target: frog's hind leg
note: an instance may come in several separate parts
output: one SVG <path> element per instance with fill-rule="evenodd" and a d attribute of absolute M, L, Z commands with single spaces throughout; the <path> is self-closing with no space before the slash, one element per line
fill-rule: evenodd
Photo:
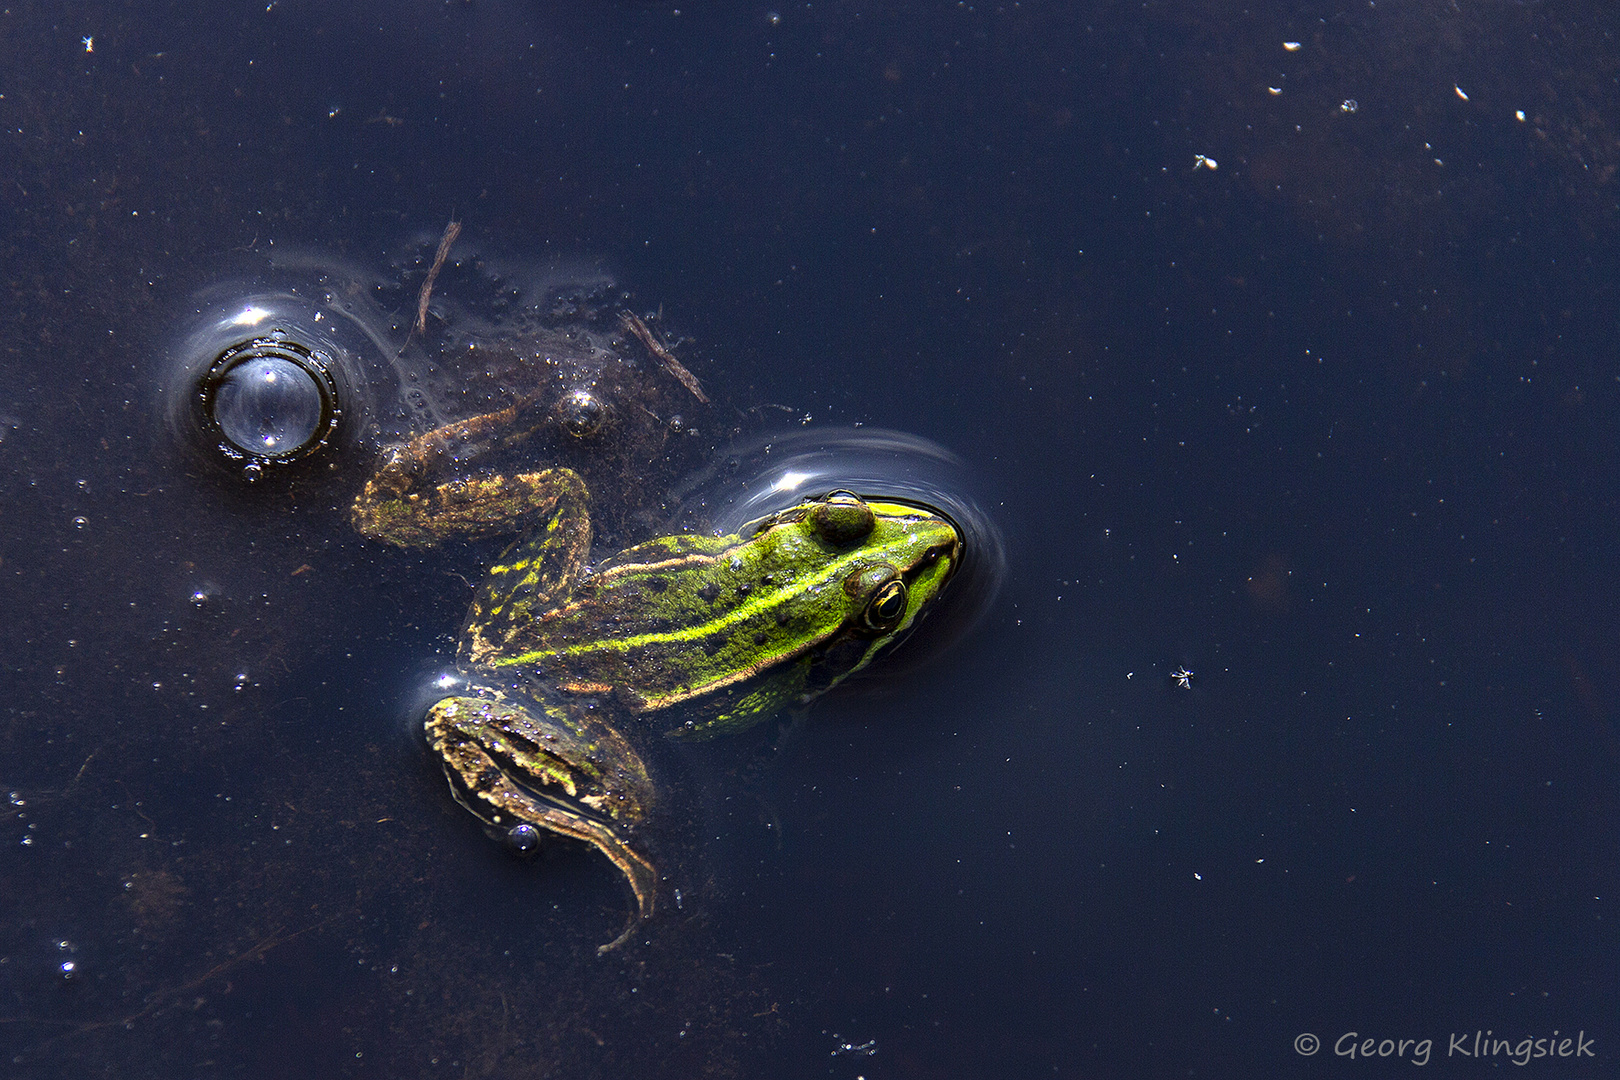
<path fill-rule="evenodd" d="M 567 591 L 584 569 L 592 545 L 588 490 L 578 474 L 568 469 L 555 469 L 529 475 L 533 489 L 546 488 L 549 505 L 541 506 L 539 519 L 530 532 L 506 550 L 492 567 L 469 608 L 461 652 L 462 661 L 476 664 L 503 653 L 512 639 Z"/>

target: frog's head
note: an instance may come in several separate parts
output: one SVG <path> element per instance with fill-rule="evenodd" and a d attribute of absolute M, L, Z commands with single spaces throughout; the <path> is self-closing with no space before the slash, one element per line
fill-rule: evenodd
<path fill-rule="evenodd" d="M 644 714 L 692 701 L 705 716 L 688 722 L 685 731 L 707 733 L 746 726 L 777 708 L 808 701 L 866 666 L 907 633 L 939 599 L 963 560 L 963 533 L 948 517 L 918 504 L 864 499 L 848 491 L 836 491 L 767 516 L 726 537 L 670 535 L 633 547 L 602 563 L 575 590 L 572 602 L 537 619 L 523 647 L 493 661 L 495 666 L 528 669 L 569 692 L 613 693 L 630 709 Z"/>
<path fill-rule="evenodd" d="M 762 579 L 776 584 L 767 590 L 778 623 L 802 622 L 801 652 L 808 665 L 800 700 L 821 693 L 861 669 L 904 637 L 941 596 L 963 562 L 965 537 L 951 519 L 929 507 L 895 501 L 867 501 L 849 491 L 837 491 L 764 518 L 742 531 L 749 539 L 739 549 L 745 564 L 753 563 Z M 777 662 L 776 653 L 755 655 L 755 662 L 768 666 Z M 767 643 L 791 648 L 794 642 L 786 637 Z"/>

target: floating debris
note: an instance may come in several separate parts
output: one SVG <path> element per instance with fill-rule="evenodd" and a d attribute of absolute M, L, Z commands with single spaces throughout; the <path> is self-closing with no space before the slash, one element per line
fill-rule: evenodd
<path fill-rule="evenodd" d="M 417 317 L 413 330 L 419 336 L 425 333 L 427 313 L 434 285 L 452 246 L 462 230 L 461 222 L 452 220 L 447 226 L 442 236 L 433 261 L 419 294 Z"/>
<path fill-rule="evenodd" d="M 699 382 L 654 335 L 642 319 L 632 313 L 627 312 L 622 315 L 621 323 L 624 329 L 634 335 L 663 365 L 671 374 L 703 404 L 708 404 L 710 400 L 703 391 Z"/>

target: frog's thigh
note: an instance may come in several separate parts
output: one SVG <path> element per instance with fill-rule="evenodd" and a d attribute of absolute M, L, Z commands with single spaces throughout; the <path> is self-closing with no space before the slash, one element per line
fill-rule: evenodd
<path fill-rule="evenodd" d="M 550 504 L 528 534 L 512 545 L 492 567 L 469 609 L 466 641 L 472 661 L 500 651 L 505 642 L 566 593 L 582 571 L 592 546 L 588 491 L 582 479 L 570 469 L 555 469 L 511 478 L 529 486 L 536 494 L 543 491 Z"/>
<path fill-rule="evenodd" d="M 513 532 L 535 518 L 554 527 L 557 521 L 567 523 L 582 519 L 588 523 L 588 498 L 583 481 L 570 469 L 549 469 L 540 471 L 452 480 L 436 485 L 424 513 L 434 519 L 436 530 L 443 535 L 479 536 Z"/>
<path fill-rule="evenodd" d="M 483 740 L 491 734 L 480 722 L 462 719 L 454 706 L 467 699 L 447 698 L 435 705 L 426 717 L 425 728 L 430 748 L 439 756 L 455 799 L 482 820 L 497 826 L 521 822 L 591 844 L 611 861 L 625 877 L 636 899 L 636 909 L 622 934 L 598 949 L 601 954 L 625 942 L 643 920 L 654 914 L 658 874 L 651 863 L 622 838 L 612 826 L 549 804 L 511 780 L 485 746 Z M 475 715 L 480 702 L 474 701 Z"/>
<path fill-rule="evenodd" d="M 570 469 L 550 469 L 512 474 L 452 479 L 415 491 L 413 479 L 389 471 L 400 456 L 397 452 L 393 460 L 369 480 L 350 510 L 355 528 L 365 536 L 404 546 L 431 546 L 443 540 L 516 532 L 533 519 L 559 515 L 567 521 L 582 519 L 588 523 L 588 499 L 584 482 Z"/>

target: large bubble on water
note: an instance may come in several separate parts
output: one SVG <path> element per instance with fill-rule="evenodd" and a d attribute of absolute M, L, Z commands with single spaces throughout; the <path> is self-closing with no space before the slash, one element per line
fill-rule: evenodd
<path fill-rule="evenodd" d="M 626 545 L 655 528 L 669 484 L 709 457 L 721 433 L 700 382 L 673 354 L 684 343 L 653 315 L 636 313 L 631 298 L 599 264 L 502 256 L 485 241 L 464 238 L 447 248 L 424 233 L 370 270 L 319 251 L 277 245 L 273 252 L 232 255 L 171 320 L 172 331 L 152 352 L 162 363 L 153 381 L 168 442 L 196 461 L 248 481 L 275 476 L 292 483 L 316 477 L 335 485 L 363 483 L 381 453 L 451 423 L 498 414 L 488 430 L 457 449 L 459 467 L 495 470 L 543 465 L 573 468 L 591 487 L 597 535 L 603 543 Z"/>
<path fill-rule="evenodd" d="M 320 453 L 356 443 L 364 429 L 399 400 L 403 374 L 396 323 L 367 298 L 360 276 L 344 268 L 252 262 L 238 266 L 195 294 L 175 321 L 175 333 L 158 351 L 164 365 L 154 381 L 167 427 L 185 449 L 252 480 L 320 457 Z"/>
<path fill-rule="evenodd" d="M 219 380 L 211 410 L 224 437 L 242 451 L 278 457 L 298 452 L 318 437 L 327 406 L 320 379 L 297 363 L 273 355 L 256 358 L 236 366 Z"/>

